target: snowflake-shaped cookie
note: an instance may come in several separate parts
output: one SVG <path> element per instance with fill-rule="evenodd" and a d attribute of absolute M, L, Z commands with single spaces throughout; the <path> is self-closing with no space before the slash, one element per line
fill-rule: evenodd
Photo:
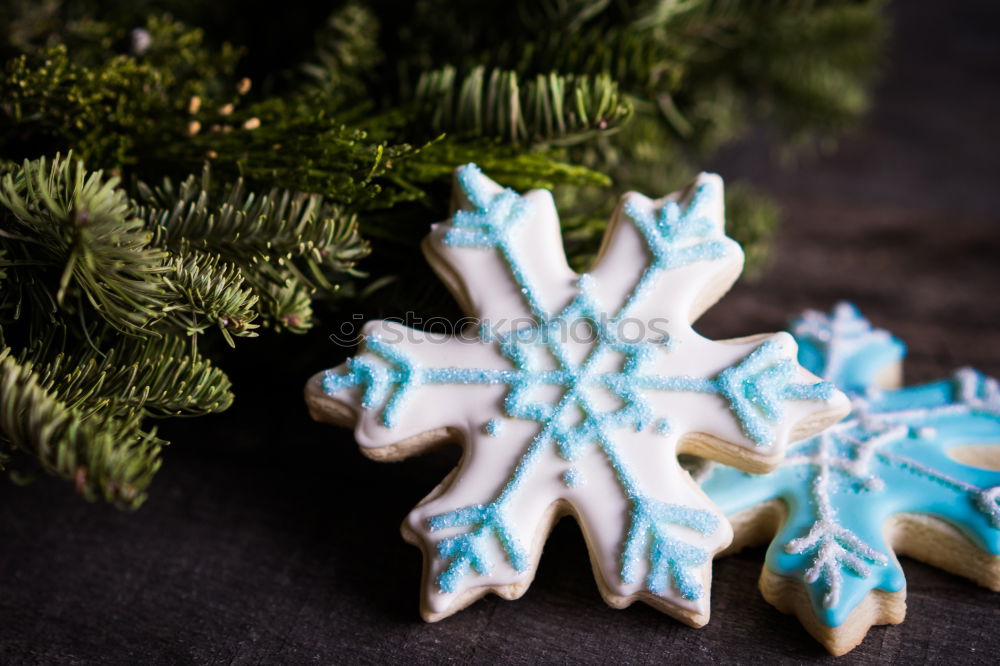
<path fill-rule="evenodd" d="M 852 403 L 852 415 L 814 438 L 793 446 L 778 471 L 755 477 L 730 468 L 713 467 L 702 486 L 731 519 L 736 533 L 734 546 L 770 541 L 760 587 L 769 601 L 785 612 L 796 612 L 807 628 L 834 654 L 843 654 L 861 641 L 872 624 L 901 623 L 905 609 L 905 578 L 895 555 L 905 553 L 1000 591 L 1000 472 L 983 469 L 1000 454 L 1000 392 L 997 382 L 968 369 L 959 370 L 951 379 L 911 388 L 885 391 L 880 385 L 897 382 L 904 346 L 885 331 L 875 329 L 850 305 L 842 302 L 830 316 L 811 310 L 793 324 L 803 365 L 847 391 Z"/>
<path fill-rule="evenodd" d="M 403 535 L 425 553 L 423 616 L 431 622 L 453 613 L 491 590 L 508 599 L 521 596 L 531 581 L 547 534 L 557 517 L 571 513 L 582 526 L 603 596 L 611 606 L 623 607 L 640 598 L 695 626 L 707 622 L 711 557 L 732 539 L 728 524 L 676 462 L 679 448 L 760 472 L 777 465 L 789 440 L 810 435 L 847 414 L 846 398 L 795 363 L 796 343 L 785 333 L 717 343 L 697 335 L 689 323 L 726 291 L 743 266 L 741 248 L 723 234 L 722 179 L 703 174 L 688 192 L 655 201 L 634 193 L 624 197 L 615 214 L 592 272 L 577 276 L 565 261 L 554 202 L 549 191 L 533 191 L 523 196 L 500 187 L 471 164 L 457 170 L 457 212 L 446 222 L 434 226 L 423 247 L 429 261 L 476 323 L 454 336 L 434 335 L 382 320 L 365 326 L 363 352 L 340 367 L 314 377 L 306 389 L 311 411 L 316 419 L 354 425 L 358 444 L 373 459 L 399 459 L 446 439 L 463 443 L 465 453 L 457 470 L 415 508 L 403 525 Z"/>

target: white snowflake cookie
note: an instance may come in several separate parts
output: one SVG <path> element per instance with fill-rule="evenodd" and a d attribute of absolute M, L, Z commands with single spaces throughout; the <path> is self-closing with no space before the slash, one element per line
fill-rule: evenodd
<path fill-rule="evenodd" d="M 695 627 L 708 621 L 712 556 L 731 542 L 731 526 L 676 461 L 678 452 L 692 453 L 756 473 L 779 465 L 788 442 L 815 434 L 849 412 L 845 396 L 798 365 L 794 339 L 784 333 L 718 342 L 696 334 L 690 323 L 724 294 L 742 269 L 743 251 L 723 232 L 723 188 L 721 178 L 704 173 L 690 189 L 655 201 L 633 192 L 624 196 L 616 209 L 594 268 L 584 276 L 572 272 L 564 258 L 556 209 L 550 192 L 539 190 L 520 195 L 491 181 L 473 164 L 457 170 L 456 212 L 448 221 L 434 225 L 423 246 L 428 260 L 475 323 L 454 336 L 423 332 L 380 320 L 365 325 L 362 351 L 343 365 L 311 378 L 305 393 L 315 419 L 355 427 L 356 441 L 367 455 L 378 460 L 398 460 L 445 441 L 459 442 L 465 450 L 459 466 L 409 514 L 402 529 L 405 538 L 421 547 L 425 555 L 422 612 L 428 622 L 446 617 L 491 591 L 509 600 L 521 596 L 530 584 L 548 532 L 559 517 L 572 514 L 582 527 L 603 598 L 619 609 L 639 599 Z"/>

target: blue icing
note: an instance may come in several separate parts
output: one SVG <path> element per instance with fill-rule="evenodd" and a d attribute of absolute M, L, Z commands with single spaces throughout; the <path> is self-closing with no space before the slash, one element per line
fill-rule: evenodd
<path fill-rule="evenodd" d="M 763 343 L 739 364 L 723 371 L 716 381 L 719 392 L 728 400 L 732 409 L 738 416 L 747 435 L 759 445 L 769 443 L 773 440 L 770 424 L 780 419 L 783 413 L 783 402 L 790 399 L 801 400 L 826 400 L 832 398 L 834 391 L 832 385 L 825 383 L 807 385 L 793 383 L 795 367 L 792 361 L 780 359 L 780 351 L 775 343 L 769 340 Z"/>
<path fill-rule="evenodd" d="M 490 419 L 484 426 L 484 432 L 489 435 L 493 437 L 497 437 L 501 433 L 503 424 L 501 420 L 497 419 Z"/>
<path fill-rule="evenodd" d="M 829 316 L 814 310 L 807 311 L 791 324 L 791 330 L 799 344 L 798 362 L 808 370 L 846 391 L 864 391 L 873 385 L 877 375 L 887 367 L 900 361 L 905 354 L 905 345 L 886 331 L 873 328 L 852 303 L 839 302 Z M 835 349 L 831 350 L 830 344 L 835 343 Z"/>
<path fill-rule="evenodd" d="M 602 452 L 628 501 L 630 525 L 623 546 L 620 577 L 627 583 L 637 582 L 639 566 L 646 565 L 645 587 L 660 594 L 672 585 L 687 599 L 698 599 L 704 594 L 691 570 L 709 561 L 710 553 L 686 542 L 669 527 L 676 524 L 706 535 L 718 529 L 718 519 L 709 511 L 656 501 L 640 488 L 619 453 L 612 432 L 626 427 L 637 431 L 654 424 L 662 435 L 669 432 L 669 422 L 653 413 L 644 395 L 646 391 L 694 392 L 723 397 L 748 437 L 760 447 L 774 442 L 773 426 L 781 417 L 786 400 L 825 400 L 834 394 L 829 383 L 807 384 L 794 383 L 794 365 L 773 341 L 763 343 L 740 362 L 713 378 L 653 375 L 646 371 L 655 356 L 672 352 L 664 341 L 627 341 L 616 335 L 616 324 L 664 272 L 696 262 L 716 260 L 725 254 L 727 245 L 704 209 L 722 194 L 706 184 L 699 187 L 686 207 L 670 201 L 653 214 L 629 203 L 625 210 L 648 243 L 652 258 L 625 304 L 610 319 L 595 297 L 591 275 L 580 276 L 575 298 L 559 312 L 550 313 L 543 305 L 513 242 L 530 210 L 528 202 L 511 190 L 496 191 L 474 164 L 462 168 L 457 179 L 470 208 L 456 212 L 442 242 L 451 247 L 499 252 L 536 320 L 531 326 L 496 334 L 484 324 L 481 330 L 484 343 L 494 344 L 510 363 L 510 369 L 443 367 L 425 368 L 376 335 L 365 339 L 365 355 L 350 359 L 344 376 L 328 372 L 322 385 L 328 394 L 355 387 L 362 389 L 362 408 L 377 411 L 384 426 L 392 429 L 408 400 L 421 386 L 439 384 L 504 385 L 509 388 L 501 406 L 506 417 L 537 422 L 541 427 L 493 501 L 437 515 L 429 520 L 429 530 L 463 529 L 438 543 L 438 554 L 447 564 L 436 580 L 441 592 L 454 593 L 463 578 L 472 573 L 487 575 L 492 569 L 488 545 L 495 539 L 512 568 L 524 572 L 530 563 L 522 545 L 518 542 L 506 511 L 543 451 L 552 447 L 564 460 L 573 461 L 595 446 Z M 581 320 L 594 330 L 596 342 L 582 361 L 571 360 L 560 333 Z M 602 410 L 591 400 L 594 388 L 607 389 L 621 404 Z M 531 399 L 539 386 L 560 386 L 563 395 L 555 402 Z M 612 353 L 622 356 L 621 367 L 611 371 L 596 371 L 601 360 Z M 563 475 L 564 484 L 573 487 L 583 480 L 574 467 Z M 483 433 L 494 437 L 501 436 L 500 420 L 486 422 Z M 555 369 L 538 367 L 539 350 L 555 360 Z"/>
<path fill-rule="evenodd" d="M 822 435 L 793 446 L 784 465 L 770 475 L 752 476 L 731 468 L 717 467 L 702 486 L 727 516 L 773 499 L 784 500 L 789 516 L 769 545 L 765 565 L 776 574 L 801 579 L 806 585 L 816 615 L 826 626 L 839 627 L 872 589 L 898 593 L 905 585 L 905 579 L 882 534 L 886 519 L 902 512 L 931 515 L 949 522 L 987 553 L 1000 556 L 1000 508 L 997 504 L 1000 472 L 970 467 L 954 461 L 947 454 L 948 448 L 965 445 L 1000 445 L 1000 389 L 997 382 L 965 368 L 950 379 L 899 390 L 862 389 L 851 395 L 854 412 Z M 887 334 L 858 343 L 856 332 L 866 327 L 852 324 L 843 341 L 835 335 L 810 349 L 840 356 L 837 376 L 850 385 L 877 373 L 860 368 L 858 360 L 882 367 L 902 353 L 902 346 Z M 801 359 L 820 372 L 828 366 L 825 358 Z M 834 316 L 860 317 L 855 310 L 840 306 Z"/>
<path fill-rule="evenodd" d="M 669 201 L 654 215 L 630 201 L 625 206 L 625 213 L 635 224 L 642 234 L 653 257 L 653 261 L 647 268 L 626 304 L 622 307 L 622 312 L 627 311 L 650 287 L 655 280 L 664 270 L 676 268 L 696 262 L 719 259 L 726 255 L 726 244 L 720 240 L 710 238 L 715 231 L 711 220 L 704 211 L 711 198 L 720 196 L 710 186 L 703 184 L 697 188 L 687 207 L 683 211 L 677 202 Z M 684 244 L 690 240 L 696 240 L 694 244 Z"/>
<path fill-rule="evenodd" d="M 563 473 L 563 482 L 568 487 L 576 487 L 581 485 L 586 481 L 583 475 L 577 468 L 570 468 Z"/>
<path fill-rule="evenodd" d="M 454 593 L 461 579 L 472 569 L 482 575 L 487 575 L 492 571 L 493 563 L 485 549 L 488 538 L 495 535 L 510 562 L 518 571 L 525 571 L 528 565 L 527 555 L 511 533 L 503 508 L 496 503 L 488 505 L 476 505 L 437 516 L 430 520 L 430 529 L 435 530 L 457 527 L 471 527 L 469 531 L 444 539 L 438 543 L 438 555 L 449 561 L 449 566 L 438 576 L 438 585 L 442 592 Z"/>

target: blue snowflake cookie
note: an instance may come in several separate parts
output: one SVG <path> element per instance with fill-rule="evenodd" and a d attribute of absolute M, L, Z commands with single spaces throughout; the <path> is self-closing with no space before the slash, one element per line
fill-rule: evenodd
<path fill-rule="evenodd" d="M 770 541 L 760 586 L 768 600 L 785 612 L 795 612 L 807 627 L 833 654 L 843 654 L 861 641 L 872 624 L 901 623 L 905 609 L 905 579 L 895 554 L 910 555 L 1000 591 L 1000 473 L 994 462 L 1000 458 L 1000 391 L 997 381 L 966 368 L 958 371 L 950 378 L 916 387 L 888 388 L 899 379 L 898 367 L 906 348 L 887 332 L 873 328 L 852 305 L 841 302 L 829 316 L 812 310 L 793 323 L 792 331 L 798 341 L 800 363 L 849 393 L 852 414 L 820 435 L 792 446 L 778 471 L 754 477 L 735 469 L 715 465 L 703 480 L 703 488 L 733 522 L 736 546 Z"/>

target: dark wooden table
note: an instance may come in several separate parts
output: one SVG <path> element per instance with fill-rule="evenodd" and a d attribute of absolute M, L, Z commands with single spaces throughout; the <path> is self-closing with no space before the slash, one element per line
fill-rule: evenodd
<path fill-rule="evenodd" d="M 284 358 L 297 347 L 288 338 L 259 344 L 260 367 L 236 372 L 237 405 L 228 415 L 166 424 L 162 432 L 174 441 L 144 509 L 132 515 L 79 501 L 65 485 L 44 479 L 26 488 L 0 485 L 0 661 L 7 663 L 379 663 L 496 662 L 663 663 L 832 661 L 796 622 L 763 602 L 755 588 L 763 550 L 753 550 L 716 562 L 711 624 L 692 630 L 641 604 L 620 612 L 606 607 L 598 596 L 578 528 L 564 521 L 553 532 L 531 591 L 516 603 L 489 597 L 444 622 L 426 626 L 417 615 L 420 554 L 401 540 L 397 526 L 410 508 L 446 473 L 457 457 L 446 452 L 398 464 L 377 464 L 361 458 L 348 433 L 309 422 L 299 396 L 306 375 L 341 360 L 334 348 L 328 358 Z M 1000 159 L 1000 6 L 990 0 L 947 3 L 922 0 L 895 4 L 895 34 L 887 70 L 868 121 L 834 156 L 792 168 L 778 166 L 755 140 L 726 152 L 712 166 L 729 178 L 747 178 L 781 201 L 787 217 L 770 270 L 757 282 L 739 284 L 700 324 L 701 331 L 718 339 L 780 328 L 791 313 L 848 298 L 908 343 L 907 380 L 933 380 L 966 363 L 1000 376 Z M 987 663 L 1000 662 L 1000 595 L 906 558 L 909 615 L 902 626 L 876 628 L 841 664 L 881 661 Z"/>

